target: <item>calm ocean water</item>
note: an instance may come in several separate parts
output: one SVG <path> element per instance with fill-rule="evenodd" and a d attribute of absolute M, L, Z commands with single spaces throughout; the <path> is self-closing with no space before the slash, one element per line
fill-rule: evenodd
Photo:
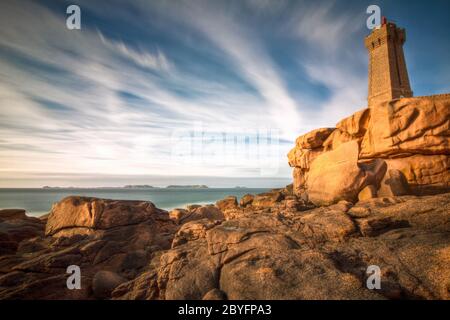
<path fill-rule="evenodd" d="M 188 204 L 199 204 L 212 203 L 227 196 L 232 195 L 239 198 L 248 193 L 255 194 L 264 192 L 270 189 L 254 188 L 211 188 L 209 189 L 145 189 L 141 190 L 135 189 L 0 189 L 0 209 L 11 208 L 19 208 L 26 209 L 28 215 L 35 216 L 39 216 L 49 212 L 53 203 L 58 201 L 67 196 L 74 195 L 123 200 L 144 200 L 153 202 L 158 207 L 166 210 L 178 207 L 184 207 Z"/>

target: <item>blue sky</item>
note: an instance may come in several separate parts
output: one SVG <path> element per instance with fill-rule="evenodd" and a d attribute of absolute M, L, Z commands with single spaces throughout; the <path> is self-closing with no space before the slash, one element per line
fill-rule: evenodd
<path fill-rule="evenodd" d="M 423 95 L 450 92 L 450 36 L 450 1 L 275 1 L 263 0 L 231 1 L 139 1 L 4 1 L 0 3 L 0 187 L 38 187 L 44 185 L 109 186 L 136 183 L 160 185 L 183 183 L 206 183 L 212 186 L 278 186 L 289 183 L 291 170 L 287 164 L 286 154 L 297 136 L 318 127 L 332 127 L 342 118 L 366 106 L 367 84 L 367 56 L 362 39 L 370 32 L 366 27 L 366 7 L 377 3 L 385 15 L 407 31 L 405 54 L 414 95 Z M 65 9 L 71 4 L 80 5 L 82 30 L 67 30 Z"/>

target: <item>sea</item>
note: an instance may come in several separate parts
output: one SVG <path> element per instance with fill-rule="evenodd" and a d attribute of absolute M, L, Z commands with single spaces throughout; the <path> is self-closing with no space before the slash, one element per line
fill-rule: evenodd
<path fill-rule="evenodd" d="M 33 189 L 0 189 L 0 209 L 8 209 L 12 208 L 25 209 L 28 216 L 40 216 L 49 212 L 53 204 L 66 197 L 72 195 L 94 197 L 106 199 L 152 201 L 158 208 L 169 210 L 176 208 L 183 208 L 189 204 L 206 204 L 213 203 L 228 196 L 235 196 L 239 199 L 246 194 L 257 194 L 270 190 L 266 188 L 206 188 L 202 189 L 184 188 L 125 189 L 119 188 L 111 188 L 105 189 L 99 188 L 89 189 L 69 188 L 71 189 L 55 188 L 48 189 L 40 188 Z"/>

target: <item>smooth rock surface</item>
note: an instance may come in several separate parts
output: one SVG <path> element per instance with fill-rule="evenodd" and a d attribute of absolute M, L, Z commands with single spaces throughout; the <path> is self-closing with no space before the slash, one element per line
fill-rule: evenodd
<path fill-rule="evenodd" d="M 445 267 L 450 258 L 450 239 L 448 235 L 450 224 L 450 193 L 438 196 L 420 197 L 411 196 L 388 198 L 378 198 L 360 202 L 354 206 L 347 202 L 298 213 L 294 215 L 285 215 L 283 211 L 259 214 L 226 221 L 206 231 L 206 236 L 185 243 L 164 253 L 159 262 L 140 276 L 146 279 L 158 279 L 151 284 L 158 286 L 140 298 L 173 299 L 202 299 L 206 298 L 253 299 L 449 299 L 448 284 L 450 270 Z M 368 290 L 365 286 L 367 266 L 374 264 L 380 266 L 382 273 L 382 290 Z M 127 284 L 131 291 L 142 292 L 139 285 L 141 277 Z M 351 210 L 365 208 L 370 215 L 355 216 Z M 124 296 L 116 295 L 117 299 L 131 296 L 128 291 Z"/>
<path fill-rule="evenodd" d="M 115 227 L 137 224 L 150 219 L 169 219 L 167 212 L 156 208 L 151 202 L 122 200 L 109 200 L 94 198 L 72 196 L 64 199 L 54 205 L 50 213 L 46 226 L 46 235 L 55 235 L 60 231 L 67 231 L 73 229 L 78 233 L 88 234 L 96 230 L 103 230 Z"/>
<path fill-rule="evenodd" d="M 357 165 L 359 148 L 356 142 L 352 141 L 341 145 L 335 150 L 324 153 L 315 159 L 311 166 L 308 175 L 307 185 L 309 200 L 317 205 L 328 205 L 342 200 L 355 201 L 359 192 L 366 181 L 366 177 L 364 171 Z"/>
<path fill-rule="evenodd" d="M 406 180 L 406 184 L 402 182 L 403 190 L 396 184 L 395 191 L 385 184 L 379 193 L 379 182 L 383 177 L 377 177 L 377 183 L 369 182 L 376 187 L 378 196 L 407 194 L 422 195 L 450 192 L 450 94 L 439 95 L 413 98 L 403 98 L 385 102 L 371 108 L 361 110 L 338 122 L 335 129 L 317 129 L 297 138 L 296 146 L 288 153 L 288 160 L 293 169 L 294 191 L 297 196 L 322 204 L 329 204 L 331 199 L 348 199 L 349 194 L 358 193 L 368 184 L 353 183 L 354 192 L 345 187 L 335 190 L 335 184 L 330 182 L 331 193 L 323 192 L 321 197 L 319 190 L 325 183 L 316 181 L 319 175 L 318 166 L 324 168 L 324 175 L 328 176 L 330 181 L 341 176 L 344 165 L 337 162 L 327 169 L 323 159 L 332 159 L 341 147 L 351 142 L 358 144 L 357 162 L 362 167 L 371 161 L 384 161 L 387 167 L 385 171 L 399 170 Z M 349 165 L 349 174 L 354 178 L 357 170 Z M 354 153 L 350 153 L 347 161 L 355 162 Z"/>
<path fill-rule="evenodd" d="M 450 253 L 450 194 L 420 197 L 408 196 L 376 198 L 359 201 L 354 205 L 348 201 L 340 201 L 336 204 L 316 208 L 309 207 L 286 189 L 255 196 L 275 200 L 270 207 L 248 206 L 240 209 L 241 214 L 229 220 L 197 219 L 178 225 L 166 215 L 166 219 L 149 219 L 133 225 L 120 225 L 107 229 L 97 229 L 91 234 L 75 234 L 71 236 L 44 236 L 44 225 L 40 222 L 41 234 L 35 237 L 18 240 L 18 249 L 13 253 L 0 256 L 0 299 L 450 299 L 448 288 Z M 82 290 L 66 290 L 66 267 L 73 264 L 79 265 L 82 271 Z M 370 290 L 366 288 L 366 268 L 371 265 L 378 265 L 382 273 L 382 290 Z M 128 211 L 142 209 L 141 203 Z"/>

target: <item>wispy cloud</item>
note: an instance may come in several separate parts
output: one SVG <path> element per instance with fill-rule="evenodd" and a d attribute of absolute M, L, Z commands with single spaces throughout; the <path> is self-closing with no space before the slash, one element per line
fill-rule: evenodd
<path fill-rule="evenodd" d="M 330 53 L 336 50 L 342 50 L 347 43 L 347 40 L 352 38 L 356 32 L 361 29 L 362 25 L 355 14 L 352 10 L 342 12 L 337 9 L 335 1 L 319 1 L 312 3 L 302 3 L 300 8 L 294 12 L 286 25 L 294 35 L 304 40 L 311 45 L 317 47 L 317 49 L 326 50 Z"/>
<path fill-rule="evenodd" d="M 128 46 L 122 41 L 117 41 L 106 39 L 104 35 L 98 30 L 98 34 L 103 44 L 111 48 L 116 50 L 125 57 L 130 59 L 136 63 L 140 66 L 155 70 L 161 70 L 166 71 L 170 70 L 172 66 L 164 54 L 158 49 L 155 54 L 140 51 L 133 49 Z"/>
<path fill-rule="evenodd" d="M 204 35 L 208 41 L 222 52 L 223 60 L 240 74 L 255 88 L 263 100 L 259 105 L 258 110 L 266 114 L 259 122 L 270 122 L 275 127 L 280 129 L 285 137 L 294 140 L 298 126 L 301 122 L 301 105 L 292 98 L 281 77 L 278 68 L 268 53 L 267 49 L 262 41 L 260 33 L 226 9 L 226 5 L 215 2 L 203 1 L 185 2 L 181 1 L 176 3 L 171 11 L 176 20 L 180 21 L 191 28 Z M 142 10 L 154 10 L 150 8 L 144 2 L 140 2 Z"/>
<path fill-rule="evenodd" d="M 65 29 L 60 18 L 48 9 L 32 3 L 27 7 L 6 3 L 1 15 L 2 39 L 0 43 L 3 48 L 2 70 L 0 74 L 1 104 L 13 108 L 2 108 L 2 136 L 7 140 L 0 151 L 2 171 L 46 172 L 50 169 L 60 172 L 81 172 L 94 174 L 120 172 L 124 174 L 155 174 L 167 171 L 168 162 L 171 167 L 170 174 L 239 175 L 243 161 L 237 160 L 236 165 L 224 168 L 209 162 L 207 168 L 203 165 L 171 163 L 172 144 L 171 137 L 174 131 L 182 129 L 190 130 L 194 121 L 203 122 L 207 131 L 232 125 L 244 128 L 262 121 L 261 115 L 255 113 L 259 99 L 244 92 L 232 92 L 229 88 L 178 72 L 161 51 L 151 54 L 142 50 L 131 49 L 122 41 L 110 40 L 96 30 L 84 28 L 82 33 L 70 32 Z M 202 97 L 189 99 L 179 95 L 158 80 L 178 86 L 204 93 Z M 30 73 L 30 64 L 11 59 L 12 55 L 23 57 L 38 69 Z M 145 69 L 163 72 L 156 76 L 146 73 Z M 22 149 L 25 142 L 38 148 Z M 39 38 L 32 37 L 33 33 L 42 34 Z M 140 68 L 133 67 L 126 60 L 135 64 Z"/>
<path fill-rule="evenodd" d="M 328 1 L 226 1 L 183 0 L 163 1 L 133 0 L 124 5 L 123 1 L 79 1 L 83 14 L 82 31 L 70 31 L 65 28 L 65 13 L 38 1 L 0 1 L 0 185 L 9 187 L 16 172 L 21 172 L 21 183 L 25 183 L 27 175 L 60 173 L 64 176 L 79 174 L 91 176 L 118 174 L 125 175 L 221 176 L 228 177 L 258 176 L 265 165 L 278 164 L 277 177 L 290 177 L 286 154 L 297 136 L 319 126 L 332 126 L 339 120 L 364 106 L 366 97 L 366 53 L 361 41 L 364 34 L 364 8 L 343 7 Z M 237 139 L 254 134 L 259 130 L 278 130 L 280 143 L 278 151 L 251 159 L 243 152 L 234 152 L 231 162 L 220 162 L 230 156 L 223 147 L 220 134 L 226 132 L 234 133 Z M 187 136 L 201 133 L 204 137 L 201 161 L 194 157 L 189 162 L 173 156 L 178 151 L 179 141 L 175 139 L 180 132 Z"/>

